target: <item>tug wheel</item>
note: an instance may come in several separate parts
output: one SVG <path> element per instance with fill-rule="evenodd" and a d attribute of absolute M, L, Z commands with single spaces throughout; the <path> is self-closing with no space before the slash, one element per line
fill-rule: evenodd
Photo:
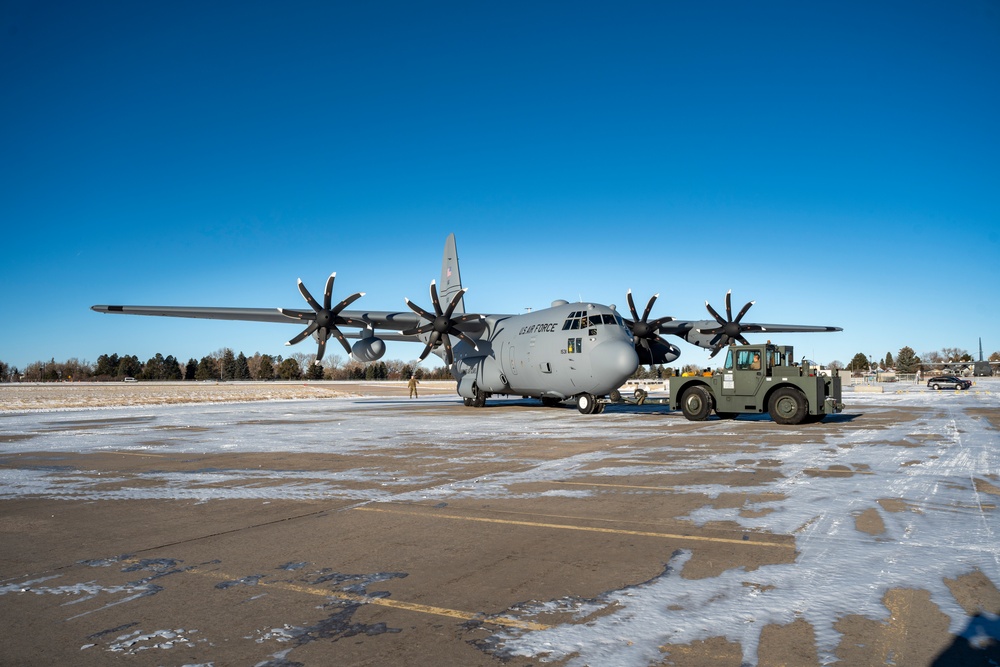
<path fill-rule="evenodd" d="M 684 415 L 688 420 L 695 421 L 701 421 L 705 420 L 713 409 L 713 403 L 712 396 L 704 386 L 695 386 L 687 390 L 683 395 L 681 402 L 681 408 Z"/>
<path fill-rule="evenodd" d="M 807 413 L 807 402 L 801 391 L 796 388 L 787 386 L 778 389 L 771 396 L 769 403 L 769 414 L 776 423 L 786 425 L 796 425 L 802 423 Z"/>

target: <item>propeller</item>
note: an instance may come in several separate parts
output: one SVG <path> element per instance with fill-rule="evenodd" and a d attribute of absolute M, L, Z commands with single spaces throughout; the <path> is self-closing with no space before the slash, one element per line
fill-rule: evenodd
<path fill-rule="evenodd" d="M 298 288 L 304 299 L 312 307 L 312 312 L 288 309 L 278 309 L 281 314 L 292 319 L 311 320 L 302 332 L 286 343 L 286 345 L 295 345 L 312 334 L 318 342 L 318 347 L 315 363 L 319 363 L 324 355 L 327 341 L 332 336 L 339 340 L 348 354 L 351 354 L 351 347 L 337 325 L 370 326 L 363 320 L 339 316 L 340 311 L 364 295 L 363 291 L 353 294 L 331 308 L 332 294 L 336 273 L 334 272 L 328 278 L 324 292 L 322 307 L 313 297 L 300 279 L 298 281 Z"/>
<path fill-rule="evenodd" d="M 640 319 L 633 300 L 631 288 L 627 293 L 627 300 L 633 320 L 624 320 L 640 346 L 645 349 L 652 360 L 652 348 L 650 342 L 661 343 L 666 346 L 670 344 L 659 335 L 659 325 L 675 320 L 669 316 L 659 318 L 650 322 L 648 317 L 659 294 L 654 294 L 649 300 Z"/>
<path fill-rule="evenodd" d="M 740 311 L 734 320 L 732 315 L 731 298 L 731 289 L 726 293 L 726 319 L 722 318 L 720 314 L 706 301 L 706 307 L 709 312 L 718 322 L 719 326 L 709 329 L 699 329 L 700 333 L 707 334 L 715 334 L 711 342 L 712 348 L 710 358 L 715 356 L 723 347 L 729 344 L 731 340 L 736 340 L 745 345 L 750 343 L 742 336 L 743 332 L 752 330 L 751 328 L 740 324 L 741 320 L 755 301 L 749 301 Z"/>
<path fill-rule="evenodd" d="M 458 329 L 456 325 L 464 322 L 481 321 L 485 317 L 477 314 L 463 314 L 457 317 L 451 317 L 467 289 L 463 288 L 455 294 L 446 309 L 442 309 L 436 287 L 436 282 L 432 280 L 430 284 L 430 296 L 434 309 L 433 313 L 427 311 L 412 302 L 407 298 L 405 304 L 429 323 L 401 332 L 404 335 L 416 335 L 430 332 L 430 336 L 423 351 L 418 359 L 422 361 L 439 342 L 443 343 L 445 350 L 445 361 L 450 366 L 454 360 L 451 341 L 449 336 L 455 336 L 468 344 L 478 351 L 478 345 L 474 340 Z"/>

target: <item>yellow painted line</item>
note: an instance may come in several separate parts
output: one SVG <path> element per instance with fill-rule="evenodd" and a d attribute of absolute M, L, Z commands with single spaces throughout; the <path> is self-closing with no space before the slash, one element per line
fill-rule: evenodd
<path fill-rule="evenodd" d="M 680 487 L 665 486 L 651 486 L 635 485 L 613 484 L 600 483 L 582 482 L 575 482 L 552 480 L 552 482 L 558 484 L 598 487 L 654 490 L 676 490 Z"/>
<path fill-rule="evenodd" d="M 423 518 L 446 519 L 531 527 L 611 534 L 649 537 L 734 544 L 763 547 L 776 547 L 790 549 L 795 549 L 795 545 L 791 543 L 787 544 L 763 541 L 753 541 L 729 538 L 723 538 L 630 530 L 523 521 L 431 513 L 413 512 L 399 510 L 378 508 L 364 506 L 351 508 L 355 510 L 423 517 Z"/>
<path fill-rule="evenodd" d="M 476 613 L 385 598 L 376 598 L 343 592 L 285 582 L 272 582 L 258 581 L 255 585 L 264 588 L 275 588 L 327 598 L 333 598 L 354 603 L 379 606 L 394 609 L 454 618 L 466 621 L 475 620 L 483 623 L 528 630 L 541 630 L 550 629 L 548 625 L 503 616 L 489 617 L 481 613 Z M 223 572 L 193 568 L 183 571 L 190 574 L 197 574 L 225 581 L 239 581 L 240 577 L 233 576 Z M 125 559 L 121 562 L 138 563 L 138 559 Z"/>
<path fill-rule="evenodd" d="M 877 474 L 876 472 L 867 470 L 856 470 L 852 469 L 848 470 L 832 469 L 805 468 L 801 471 L 805 473 L 822 474 L 845 475 L 873 475 Z"/>

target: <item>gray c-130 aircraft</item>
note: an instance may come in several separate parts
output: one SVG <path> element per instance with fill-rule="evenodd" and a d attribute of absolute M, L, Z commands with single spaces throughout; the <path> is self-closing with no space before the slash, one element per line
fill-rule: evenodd
<path fill-rule="evenodd" d="M 307 324 L 287 345 L 294 345 L 311 336 L 318 342 L 316 364 L 323 358 L 328 339 L 336 338 L 353 359 L 369 363 L 385 355 L 385 341 L 422 342 L 421 361 L 433 352 L 444 360 L 457 382 L 457 391 L 467 406 L 482 407 L 489 396 L 496 394 L 538 398 L 547 406 L 574 399 L 580 412 L 586 414 L 602 412 L 604 404 L 600 399 L 616 389 L 642 364 L 663 364 L 676 360 L 682 352 L 662 337 L 671 334 L 716 353 L 733 340 L 748 344 L 743 332 L 840 332 L 840 327 L 742 323 L 742 319 L 754 302 L 747 303 L 733 319 L 730 292 L 726 295 L 725 319 L 705 301 L 712 320 L 677 320 L 669 316 L 648 320 L 658 294 L 650 298 L 641 316 L 637 312 L 630 289 L 626 295 L 632 319 L 624 319 L 613 306 L 584 302 L 554 301 L 549 308 L 521 314 L 467 314 L 454 233 L 445 242 L 440 283 L 430 282 L 430 311 L 406 299 L 410 312 L 346 310 L 365 293 L 355 293 L 333 305 L 332 296 L 336 272 L 328 278 L 320 304 L 299 279 L 298 289 L 311 309 L 94 305 L 91 309 L 100 313 Z M 340 327 L 358 328 L 344 333 Z M 352 346 L 346 338 L 358 339 Z"/>

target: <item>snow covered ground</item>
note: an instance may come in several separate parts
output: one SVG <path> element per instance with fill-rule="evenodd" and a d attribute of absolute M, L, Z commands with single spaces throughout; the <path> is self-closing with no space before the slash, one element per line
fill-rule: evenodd
<path fill-rule="evenodd" d="M 919 385 L 886 386 L 886 393 L 845 392 L 846 418 L 914 409 L 918 417 L 874 428 L 842 428 L 847 422 L 787 428 L 780 439 L 766 444 L 766 458 L 778 461 L 779 476 L 739 491 L 764 499 L 749 507 L 699 507 L 683 518 L 698 525 L 727 520 L 748 530 L 795 536 L 795 563 L 725 570 L 718 576 L 691 580 L 678 575 L 691 552 L 678 551 L 662 577 L 593 599 L 541 600 L 510 612 L 519 618 L 547 623 L 555 612 L 570 612 L 576 620 L 542 630 L 505 628 L 493 636 L 497 653 L 576 665 L 650 665 L 663 660 L 662 646 L 685 644 L 721 635 L 741 645 L 745 663 L 755 663 L 762 627 L 805 619 L 814 627 L 820 663 L 833 662 L 841 636 L 836 624 L 850 614 L 888 622 L 891 613 L 883 599 L 889 589 L 922 589 L 950 620 L 950 631 L 978 646 L 1000 638 L 1000 619 L 989 608 L 970 626 L 970 611 L 956 599 L 951 581 L 978 572 L 997 588 L 1000 577 L 1000 383 L 987 380 L 967 392 L 933 392 Z M 659 419 L 637 419 L 635 411 L 614 406 L 600 416 L 585 417 L 566 410 L 526 410 L 513 420 L 509 411 L 457 409 L 447 415 L 447 428 L 403 398 L 328 398 L 324 400 L 263 401 L 248 405 L 196 404 L 63 409 L 53 400 L 42 410 L 0 411 L 0 454 L 43 452 L 161 451 L 210 453 L 371 452 L 390 457 L 410 442 L 430 443 L 456 460 L 483 455 L 490 443 L 575 438 L 584 424 L 589 437 L 607 435 L 607 449 L 552 460 L 524 461 L 509 471 L 459 483 L 428 471 L 423 479 L 405 479 L 411 490 L 395 490 L 403 482 L 390 470 L 380 470 L 381 484 L 357 485 L 372 478 L 372 469 L 324 473 L 234 469 L 187 472 L 151 472 L 111 480 L 84 470 L 44 467 L 0 468 L 0 499 L 44 497 L 72 500 L 197 498 L 205 502 L 230 498 L 294 499 L 349 498 L 359 502 L 514 497 L 511 487 L 532 483 L 640 475 L 649 468 L 640 461 L 623 462 L 614 445 L 641 440 L 675 454 L 690 446 L 688 423 L 672 414 Z M 679 475 L 711 467 L 735 470 L 747 465 L 744 446 L 706 456 L 691 446 L 691 456 L 656 474 Z M 742 419 L 735 422 L 712 421 L 700 427 L 737 443 L 759 436 L 758 422 Z M 687 486 L 682 490 L 714 498 L 732 489 L 719 485 Z M 454 396 L 420 399 L 428 407 L 456 403 Z M 587 487 L 574 487 L 565 494 L 590 495 Z M 824 443 L 807 442 L 819 432 Z M 516 459 L 516 446 L 505 455 Z"/>

